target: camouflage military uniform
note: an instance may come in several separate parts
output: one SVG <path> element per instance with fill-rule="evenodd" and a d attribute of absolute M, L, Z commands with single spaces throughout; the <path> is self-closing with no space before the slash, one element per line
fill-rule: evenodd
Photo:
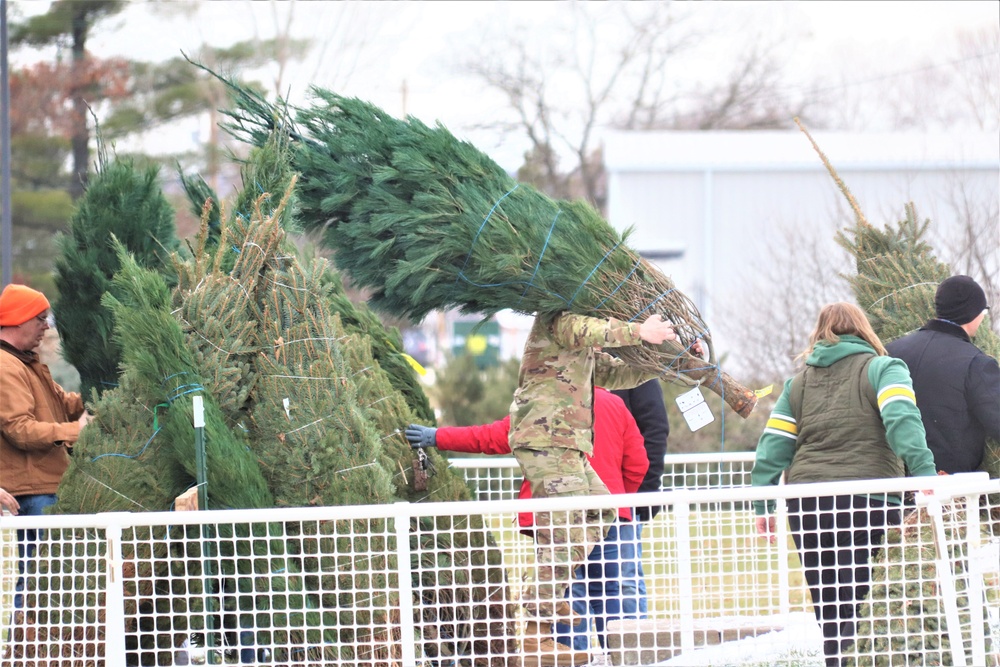
<path fill-rule="evenodd" d="M 511 408 L 510 447 L 521 468 L 523 477 L 530 482 L 532 498 L 604 495 L 610 493 L 585 458 L 593 451 L 593 401 L 594 383 L 609 389 L 634 387 L 652 377 L 597 349 L 641 344 L 638 324 L 564 313 L 553 317 L 537 317 L 527 341 L 519 372 L 519 383 Z M 536 617 L 552 617 L 556 612 L 552 602 L 562 600 L 577 565 L 584 563 L 591 548 L 602 539 L 615 518 L 615 509 L 541 512 L 535 514 L 536 586 L 525 593 L 523 600 L 527 612 Z"/>

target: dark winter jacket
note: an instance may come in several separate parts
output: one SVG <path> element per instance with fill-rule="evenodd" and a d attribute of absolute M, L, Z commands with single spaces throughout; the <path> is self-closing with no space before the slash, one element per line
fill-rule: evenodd
<path fill-rule="evenodd" d="M 661 490 L 664 470 L 664 460 L 667 450 L 667 442 L 669 434 L 669 424 L 661 386 L 658 380 L 651 380 L 631 389 L 616 390 L 611 392 L 622 399 L 626 407 L 634 418 L 642 436 L 649 463 L 649 467 L 638 492 L 656 492 Z M 658 506 L 646 507 L 636 507 L 638 521 L 648 521 L 657 515 L 662 508 Z"/>
<path fill-rule="evenodd" d="M 918 406 L 937 468 L 949 473 L 970 472 L 978 469 L 982 463 L 986 437 L 1000 440 L 1000 368 L 997 361 L 979 350 L 960 326 L 934 318 L 918 331 L 898 339 L 886 346 L 889 354 L 904 361 L 909 368 Z"/>
<path fill-rule="evenodd" d="M 636 493 L 648 466 L 641 435 L 635 421 L 620 400 L 605 389 L 594 387 L 594 449 L 588 460 L 611 494 Z M 510 416 L 490 424 L 465 427 L 439 427 L 435 435 L 437 448 L 441 450 L 500 455 L 511 453 L 508 436 Z M 519 514 L 519 524 L 523 529 L 533 526 L 532 513 L 527 512 Z M 530 485 L 526 479 L 520 489 L 519 498 L 531 498 Z M 619 519 L 631 520 L 631 509 L 620 508 Z"/>

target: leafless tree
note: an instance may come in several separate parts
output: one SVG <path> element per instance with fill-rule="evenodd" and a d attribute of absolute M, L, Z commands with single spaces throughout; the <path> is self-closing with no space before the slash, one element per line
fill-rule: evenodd
<path fill-rule="evenodd" d="M 733 289 L 722 301 L 716 327 L 734 351 L 728 368 L 745 382 L 757 386 L 780 381 L 793 374 L 796 367 L 795 357 L 807 347 L 809 333 L 821 306 L 831 302 L 852 299 L 849 287 L 841 276 L 849 269 L 849 259 L 834 243 L 835 224 L 812 224 L 801 221 L 777 221 L 769 232 L 765 241 L 747 263 L 741 289 Z M 842 212 L 829 216 L 831 220 L 847 220 L 846 214 Z"/>
<path fill-rule="evenodd" d="M 636 7 L 623 3 L 594 8 L 579 2 L 565 5 L 571 20 L 562 23 L 542 40 L 517 26 L 497 39 L 489 39 L 463 63 L 463 70 L 502 95 L 515 118 L 512 122 L 490 124 L 503 130 L 523 132 L 530 141 L 532 168 L 554 197 L 570 197 L 568 173 L 577 171 L 583 195 L 598 206 L 604 202 L 598 191 L 600 163 L 592 159 L 595 132 L 600 126 L 614 124 L 628 129 L 659 126 L 673 97 L 668 82 L 670 57 L 688 48 L 692 38 L 667 3 L 651 3 Z M 626 29 L 615 34 L 605 18 L 609 12 L 621 12 Z M 567 169 L 560 166 L 559 155 L 570 154 L 576 163 Z"/>
<path fill-rule="evenodd" d="M 969 116 L 973 118 L 978 129 L 986 131 L 1000 129 L 1000 25 L 993 25 L 977 31 L 960 32 L 957 39 L 959 58 L 955 67 L 960 85 L 960 96 L 965 101 Z"/>
<path fill-rule="evenodd" d="M 799 94 L 793 96 L 784 77 L 776 46 L 762 36 L 749 42 L 747 49 L 732 65 L 723 81 L 712 84 L 691 93 L 690 111 L 678 113 L 668 124 L 673 129 L 700 130 L 737 130 L 790 128 L 794 117 L 808 118 L 810 97 Z M 818 121 L 809 123 L 815 127 L 823 124 Z"/>
<path fill-rule="evenodd" d="M 463 70 L 502 96 L 514 120 L 489 124 L 507 132 L 523 132 L 531 144 L 521 176 L 558 198 L 585 197 L 600 208 L 604 206 L 603 171 L 595 136 L 600 129 L 754 129 L 789 126 L 792 118 L 805 112 L 805 102 L 790 103 L 787 98 L 800 89 L 782 86 L 783 69 L 776 50 L 780 40 L 748 39 L 749 46 L 735 57 L 724 79 L 702 84 L 687 83 L 682 56 L 703 52 L 712 58 L 705 33 L 695 30 L 670 3 L 617 3 L 601 6 L 575 2 L 565 6 L 571 20 L 556 23 L 543 39 L 519 27 L 503 28 L 501 38 L 484 40 L 463 64 Z M 562 165 L 559 157 L 570 157 L 573 165 Z"/>
<path fill-rule="evenodd" d="M 950 191 L 950 206 L 956 225 L 949 233 L 939 235 L 935 242 L 941 253 L 941 259 L 949 264 L 953 272 L 972 276 L 983 286 L 990 304 L 1000 303 L 1000 202 L 988 197 L 977 196 L 968 183 L 957 181 Z M 992 329 L 1000 334 L 1000 316 L 995 315 L 989 319 Z"/>
<path fill-rule="evenodd" d="M 939 49 L 934 57 L 920 56 L 907 65 L 900 65 L 892 71 L 874 71 L 878 63 L 859 63 L 844 58 L 850 73 L 841 73 L 839 83 L 828 88 L 826 92 L 836 94 L 835 103 L 824 105 L 830 126 L 847 130 L 886 130 L 953 131 L 963 129 L 987 131 L 1000 129 L 1000 26 L 993 25 L 977 30 L 956 33 L 950 45 L 944 42 L 945 49 Z"/>

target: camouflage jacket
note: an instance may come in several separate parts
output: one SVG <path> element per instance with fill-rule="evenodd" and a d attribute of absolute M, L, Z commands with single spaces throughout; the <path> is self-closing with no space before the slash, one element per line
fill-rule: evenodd
<path fill-rule="evenodd" d="M 594 349 L 640 345 L 639 324 L 610 319 L 606 320 L 569 313 L 563 313 L 552 317 L 537 316 L 527 340 L 519 372 L 519 384 L 512 403 L 509 438 L 511 449 L 557 447 L 578 450 L 590 455 L 593 450 L 593 393 L 595 384 L 610 389 L 631 388 L 655 376 L 634 369 L 608 354 Z"/>

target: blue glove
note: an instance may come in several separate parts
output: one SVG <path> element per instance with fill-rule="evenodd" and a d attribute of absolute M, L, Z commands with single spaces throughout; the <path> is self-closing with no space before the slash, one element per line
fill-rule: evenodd
<path fill-rule="evenodd" d="M 413 448 L 424 448 L 432 446 L 436 446 L 436 434 L 437 428 L 430 427 L 414 424 L 410 424 L 405 431 L 405 436 Z"/>

